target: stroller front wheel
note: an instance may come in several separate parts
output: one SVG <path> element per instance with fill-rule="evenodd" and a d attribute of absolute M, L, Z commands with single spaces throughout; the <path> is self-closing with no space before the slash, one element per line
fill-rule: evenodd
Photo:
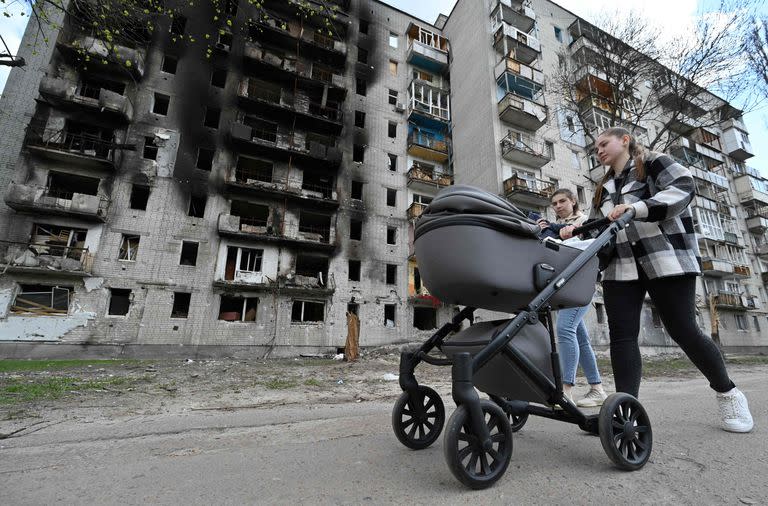
<path fill-rule="evenodd" d="M 445 412 L 444 405 L 439 395 L 431 388 L 424 386 L 420 386 L 413 397 L 409 392 L 403 392 L 397 400 L 393 408 L 392 417 L 392 424 L 395 435 L 400 442 L 407 447 L 416 450 L 427 448 L 440 436 L 445 420 Z"/>
<path fill-rule="evenodd" d="M 474 489 L 483 489 L 491 486 L 503 476 L 509 464 L 513 449 L 513 434 L 506 413 L 496 404 L 487 400 L 479 400 L 490 435 L 491 443 L 490 448 L 484 448 L 481 441 L 474 433 L 471 426 L 469 412 L 465 406 L 458 406 L 450 418 L 446 430 L 444 444 L 444 454 L 449 468 L 454 476 L 465 485 Z"/>
<path fill-rule="evenodd" d="M 640 402 L 634 396 L 624 393 L 614 393 L 607 397 L 600 410 L 598 421 L 599 436 L 604 450 L 613 463 L 621 469 L 632 471 L 642 468 L 649 459 L 652 449 L 652 431 L 649 417 Z"/>

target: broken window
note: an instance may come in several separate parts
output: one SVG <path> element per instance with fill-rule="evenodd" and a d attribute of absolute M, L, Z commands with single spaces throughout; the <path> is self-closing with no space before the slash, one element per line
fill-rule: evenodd
<path fill-rule="evenodd" d="M 217 129 L 219 125 L 221 109 L 213 107 L 208 107 L 205 114 L 204 125 L 206 127 Z"/>
<path fill-rule="evenodd" d="M 356 144 L 354 144 L 353 147 L 353 161 L 359 163 L 363 163 L 364 161 L 364 154 L 365 150 L 364 146 Z"/>
<path fill-rule="evenodd" d="M 145 136 L 144 141 L 143 158 L 147 159 L 156 160 L 157 155 L 158 151 L 158 147 L 155 141 L 155 136 Z"/>
<path fill-rule="evenodd" d="M 397 190 L 389 188 L 387 188 L 386 191 L 386 205 L 391 207 L 395 207 L 396 206 L 396 202 Z"/>
<path fill-rule="evenodd" d="M 391 138 L 396 138 L 397 134 L 397 123 L 395 122 L 389 121 L 388 124 L 388 137 Z"/>
<path fill-rule="evenodd" d="M 175 56 L 165 54 L 163 60 L 161 68 L 162 72 L 171 74 L 175 74 L 176 72 L 178 60 Z"/>
<path fill-rule="evenodd" d="M 291 320 L 298 323 L 303 322 L 320 322 L 324 321 L 325 311 L 325 305 L 323 302 L 319 302 L 300 300 L 293 300 Z"/>
<path fill-rule="evenodd" d="M 226 69 L 215 69 L 212 74 L 211 81 L 212 86 L 220 88 L 224 88 L 226 83 L 227 73 Z"/>
<path fill-rule="evenodd" d="M 361 264 L 361 260 L 348 260 L 348 280 L 353 281 L 360 281 Z"/>
<path fill-rule="evenodd" d="M 317 172 L 305 171 L 303 174 L 301 189 L 302 188 L 307 196 L 329 199 L 333 197 L 333 185 L 331 176 Z"/>
<path fill-rule="evenodd" d="M 183 241 L 182 246 L 179 264 L 187 266 L 195 266 L 197 261 L 199 243 L 191 241 Z"/>
<path fill-rule="evenodd" d="M 395 304 L 384 304 L 384 327 L 395 327 L 396 320 L 395 319 L 395 311 L 396 307 Z"/>
<path fill-rule="evenodd" d="M 398 96 L 398 92 L 397 90 L 389 89 L 388 99 L 388 103 L 391 105 L 395 105 L 397 104 Z"/>
<path fill-rule="evenodd" d="M 67 120 L 65 126 L 65 135 L 63 146 L 65 150 L 76 152 L 89 156 L 93 156 L 106 159 L 109 159 L 112 153 L 112 144 L 114 137 L 114 131 L 110 129 L 100 127 L 88 124 L 79 123 L 71 120 Z"/>
<path fill-rule="evenodd" d="M 66 315 L 68 313 L 71 296 L 73 292 L 73 288 L 69 287 L 38 285 L 21 284 L 20 288 L 11 307 L 11 312 L 16 313 L 28 313 L 40 315 L 51 315 L 62 314 Z"/>
<path fill-rule="evenodd" d="M 56 257 L 74 259 L 82 263 L 87 260 L 87 250 L 85 247 L 85 242 L 88 230 L 44 224 L 35 224 L 33 228 L 30 247 L 39 255 L 48 255 Z"/>
<path fill-rule="evenodd" d="M 152 112 L 156 114 L 166 116 L 168 113 L 170 100 L 170 96 L 159 93 L 154 93 L 153 98 Z"/>
<path fill-rule="evenodd" d="M 127 289 L 110 288 L 110 297 L 108 311 L 108 315 L 120 316 L 124 316 L 128 314 L 130 306 L 131 290 Z"/>
<path fill-rule="evenodd" d="M 100 179 L 70 174 L 51 171 L 48 175 L 47 189 L 46 194 L 49 196 L 62 199 L 71 200 L 75 193 L 97 196 Z"/>
<path fill-rule="evenodd" d="M 257 315 L 258 298 L 250 297 L 238 297 L 221 295 L 219 320 L 238 322 L 255 322 Z"/>
<path fill-rule="evenodd" d="M 367 82 L 364 78 L 357 77 L 356 80 L 356 94 L 363 96 L 366 96 L 367 92 Z"/>
<path fill-rule="evenodd" d="M 299 217 L 299 232 L 305 234 L 305 239 L 316 240 L 323 242 L 329 242 L 330 238 L 331 222 L 331 216 L 322 214 L 318 214 L 302 211 Z"/>
<path fill-rule="evenodd" d="M 396 284 L 397 265 L 393 264 L 386 264 L 386 284 Z"/>
<path fill-rule="evenodd" d="M 146 210 L 150 193 L 150 188 L 147 186 L 134 184 L 132 186 L 130 198 L 130 208 L 137 210 Z"/>
<path fill-rule="evenodd" d="M 118 82 L 101 79 L 91 76 L 84 76 L 81 81 L 78 93 L 81 96 L 95 99 L 99 99 L 100 91 L 104 89 L 111 91 L 120 95 L 123 95 L 125 91 L 125 84 Z"/>
<path fill-rule="evenodd" d="M 437 329 L 437 312 L 435 308 L 429 307 L 414 307 L 413 325 L 416 329 L 423 330 Z"/>
<path fill-rule="evenodd" d="M 356 127 L 363 128 L 365 127 L 365 123 L 366 113 L 361 111 L 355 111 L 355 115 L 354 126 Z"/>
<path fill-rule="evenodd" d="M 131 261 L 136 261 L 137 252 L 140 240 L 140 236 L 134 235 L 122 234 L 122 236 L 119 253 L 118 260 Z"/>
<path fill-rule="evenodd" d="M 191 293 L 183 292 L 173 292 L 173 303 L 171 315 L 171 318 L 187 318 L 189 314 L 189 310 L 191 301 Z"/>
<path fill-rule="evenodd" d="M 183 35 L 185 28 L 187 20 L 184 16 L 178 14 L 172 15 L 172 20 L 171 25 L 169 30 L 171 34 L 178 35 Z"/>
<path fill-rule="evenodd" d="M 212 170 L 212 166 L 215 152 L 215 150 L 207 148 L 198 148 L 198 152 L 196 166 L 199 169 L 208 171 Z"/>
<path fill-rule="evenodd" d="M 188 212 L 188 216 L 200 218 L 203 218 L 206 206 L 207 198 L 206 196 L 192 195 L 190 201 Z"/>
<path fill-rule="evenodd" d="M 357 51 L 357 61 L 360 63 L 367 64 L 368 62 L 368 51 L 365 49 L 358 46 Z"/>
<path fill-rule="evenodd" d="M 263 228 L 268 226 L 270 213 L 270 208 L 265 205 L 255 204 L 243 201 L 232 201 L 230 212 L 231 215 L 240 216 L 241 231 L 245 232 L 262 233 L 267 232 Z"/>
<path fill-rule="evenodd" d="M 368 34 L 369 25 L 369 21 L 361 19 L 359 21 L 359 33 L 362 34 Z"/>
<path fill-rule="evenodd" d="M 327 257 L 315 255 L 298 253 L 296 260 L 295 273 L 297 275 L 316 279 L 319 282 L 320 286 L 325 286 L 327 279 L 329 261 Z"/>
<path fill-rule="evenodd" d="M 353 180 L 351 183 L 351 199 L 359 200 L 363 200 L 363 182 Z"/>
<path fill-rule="evenodd" d="M 387 244 L 394 245 L 396 244 L 397 228 L 395 227 L 387 227 Z"/>
<path fill-rule="evenodd" d="M 273 163 L 268 161 L 240 156 L 238 156 L 235 172 L 235 177 L 238 182 L 249 184 L 260 181 L 270 183 L 273 179 Z"/>
<path fill-rule="evenodd" d="M 358 241 L 362 239 L 362 220 L 350 219 L 350 234 L 349 238 L 352 240 L 358 240 Z"/>
<path fill-rule="evenodd" d="M 396 171 L 397 169 L 397 155 L 392 154 L 388 154 L 388 169 L 391 171 Z"/>
<path fill-rule="evenodd" d="M 238 254 L 239 258 L 238 265 L 238 270 L 242 272 L 260 272 L 262 269 L 263 249 L 238 248 Z"/>
<path fill-rule="evenodd" d="M 246 117 L 244 121 L 252 129 L 251 134 L 253 139 L 258 139 L 272 143 L 277 143 L 278 128 L 277 123 L 267 121 L 253 117 Z"/>

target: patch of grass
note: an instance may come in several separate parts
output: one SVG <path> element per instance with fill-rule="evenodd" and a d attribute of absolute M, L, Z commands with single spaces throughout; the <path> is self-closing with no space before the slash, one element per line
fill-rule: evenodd
<path fill-rule="evenodd" d="M 275 378 L 269 380 L 262 383 L 265 387 L 271 390 L 276 390 L 289 389 L 295 387 L 296 383 L 292 380 L 288 380 Z"/>
<path fill-rule="evenodd" d="M 768 356 L 764 355 L 752 355 L 746 356 L 726 356 L 726 363 L 736 365 L 764 365 L 768 364 Z"/>
<path fill-rule="evenodd" d="M 322 383 L 318 380 L 314 378 L 310 378 L 306 380 L 305 380 L 303 384 L 307 386 L 311 386 L 318 387 L 322 386 Z"/>
<path fill-rule="evenodd" d="M 9 405 L 13 404 L 58 399 L 71 393 L 92 390 L 100 390 L 123 385 L 130 381 L 126 378 L 118 377 L 95 380 L 82 380 L 77 378 L 63 377 L 51 377 L 33 380 L 17 378 L 5 381 L 0 384 L 0 405 Z"/>
<path fill-rule="evenodd" d="M 142 361 L 136 360 L 13 360 L 9 359 L 7 360 L 0 360 L 0 373 L 5 372 L 17 372 L 70 369 L 86 367 L 90 366 L 97 367 L 121 365 L 136 365 Z"/>

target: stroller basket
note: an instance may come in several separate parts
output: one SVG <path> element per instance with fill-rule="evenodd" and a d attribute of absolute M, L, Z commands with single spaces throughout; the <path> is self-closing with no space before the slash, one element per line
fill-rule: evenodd
<path fill-rule="evenodd" d="M 558 275 L 580 254 L 581 250 L 554 242 L 538 240 L 539 227 L 524 217 L 522 213 L 509 203 L 492 194 L 468 186 L 453 186 L 440 191 L 416 223 L 415 232 L 415 251 L 422 280 L 431 293 L 443 302 L 505 312 L 515 312 L 525 308 L 546 285 L 541 284 L 542 274 L 551 279 Z M 554 309 L 587 305 L 593 296 L 598 270 L 598 258 L 592 258 L 550 301 Z"/>

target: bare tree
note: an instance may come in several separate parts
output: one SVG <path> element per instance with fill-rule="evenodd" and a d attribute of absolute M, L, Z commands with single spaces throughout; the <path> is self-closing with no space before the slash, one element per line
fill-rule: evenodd
<path fill-rule="evenodd" d="M 768 99 L 768 18 L 756 18 L 753 22 L 748 41 L 749 45 L 747 54 L 749 58 L 750 67 L 760 84 L 760 90 L 763 97 Z"/>

